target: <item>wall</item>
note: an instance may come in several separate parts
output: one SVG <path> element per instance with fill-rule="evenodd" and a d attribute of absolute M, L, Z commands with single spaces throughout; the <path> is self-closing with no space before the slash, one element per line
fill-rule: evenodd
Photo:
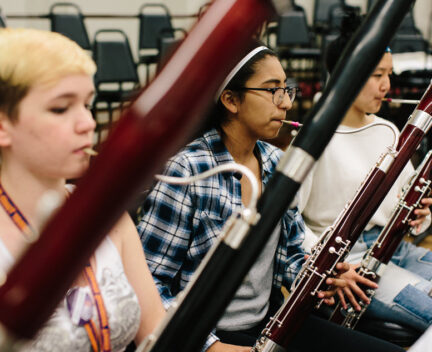
<path fill-rule="evenodd" d="M 167 5 L 170 9 L 173 15 L 189 15 L 196 14 L 199 8 L 209 0 L 127 0 L 123 1 L 111 0 L 73 0 L 81 9 L 84 14 L 114 14 L 135 15 L 142 4 L 149 3 L 161 2 Z M 47 14 L 51 5 L 59 1 L 51 0 L 0 0 L 0 7 L 6 15 L 43 14 Z M 96 30 L 103 28 L 120 28 L 126 31 L 134 49 L 135 56 L 138 36 L 138 19 L 86 19 L 86 25 L 91 39 Z M 425 37 L 432 43 L 432 0 L 417 0 L 414 9 L 415 21 Z M 46 19 L 33 19 L 25 20 L 9 19 L 8 24 L 13 27 L 20 26 L 49 29 L 49 21 Z M 304 7 L 308 16 L 309 23 L 312 23 L 313 5 L 315 0 L 296 0 L 296 3 Z M 196 20 L 191 17 L 187 18 L 178 18 L 173 21 L 174 26 L 189 29 Z M 366 9 L 366 0 L 345 0 L 349 4 L 361 7 L 364 12 Z"/>
<path fill-rule="evenodd" d="M 201 6 L 207 2 L 206 0 L 126 0 L 122 1 L 112 0 L 68 0 L 79 6 L 83 14 L 89 15 L 93 14 L 118 15 L 137 15 L 142 4 L 163 2 L 170 10 L 173 15 L 189 15 L 196 14 Z M 86 18 L 85 23 L 91 41 L 97 29 L 118 28 L 125 31 L 130 41 L 135 61 L 138 61 L 137 49 L 138 45 L 138 35 L 139 31 L 138 22 L 138 18 L 116 19 L 100 19 Z M 52 4 L 62 1 L 50 0 L 0 0 L 0 7 L 5 15 L 47 15 Z M 7 19 L 8 26 L 15 27 L 29 27 L 43 29 L 50 29 L 50 24 L 48 19 Z M 187 17 L 173 20 L 173 26 L 188 29 L 191 27 L 196 20 L 194 17 Z M 139 68 L 139 75 L 143 81 L 145 68 L 141 65 Z"/>

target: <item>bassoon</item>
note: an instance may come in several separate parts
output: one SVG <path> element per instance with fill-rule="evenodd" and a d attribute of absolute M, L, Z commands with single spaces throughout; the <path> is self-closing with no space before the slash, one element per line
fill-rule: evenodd
<path fill-rule="evenodd" d="M 105 234 L 134 199 L 132 194 L 151 184 L 153 174 L 160 170 L 165 159 L 178 149 L 193 132 L 193 128 L 208 102 L 212 101 L 216 90 L 230 68 L 240 57 L 248 39 L 262 21 L 273 14 L 272 3 L 282 11 L 287 0 L 216 0 L 173 55 L 164 68 L 125 114 L 107 140 L 100 154 L 73 194 L 55 216 L 48 222 L 39 239 L 17 263 L 9 274 L 6 282 L 0 289 L 0 343 L 2 347 L 13 341 L 32 337 L 50 315 Z M 414 0 L 379 0 L 343 54 L 321 98 L 307 114 L 306 123 L 275 172 L 259 201 L 259 209 L 264 220 L 254 226 L 247 241 L 240 241 L 241 253 L 231 247 L 225 246 L 230 255 L 227 260 L 222 256 L 209 265 L 202 281 L 198 275 L 196 290 L 210 286 L 206 279 L 214 277 L 210 273 L 220 274 L 212 287 L 218 290 L 190 296 L 201 299 L 182 310 L 182 314 L 174 316 L 176 324 L 167 325 L 166 349 L 160 348 L 153 351 L 176 351 L 193 352 L 201 348 L 202 342 L 216 323 L 279 220 L 293 199 L 301 183 L 330 140 L 339 123 L 367 78 L 372 73 L 391 37 Z M 186 336 L 190 338 L 183 347 L 178 345 Z M 234 257 L 236 265 L 229 265 Z M 180 335 L 174 330 L 180 326 Z M 202 320 L 196 324 L 198 314 Z"/>
<path fill-rule="evenodd" d="M 335 269 L 337 264 L 343 261 L 401 172 L 416 150 L 422 139 L 429 130 L 432 123 L 432 83 L 431 83 L 400 134 L 396 148 L 389 148 L 388 152 L 384 153 L 358 189 L 353 199 L 347 204 L 342 212 L 331 226 L 323 233 L 318 242 L 313 248 L 311 254 L 293 283 L 289 296 L 277 313 L 270 320 L 262 332 L 254 347 L 254 351 L 282 351 L 286 348 L 304 320 L 314 307 L 323 303 L 316 297 L 319 291 L 326 290 L 325 282 L 328 277 L 335 275 Z"/>
<path fill-rule="evenodd" d="M 17 341 L 31 339 L 51 314 L 99 244 L 112 227 L 134 201 L 138 193 L 151 186 L 154 174 L 160 171 L 168 158 L 175 153 L 192 137 L 223 80 L 234 66 L 246 53 L 253 37 L 265 21 L 273 16 L 277 5 L 282 12 L 288 2 L 280 0 L 215 0 L 206 12 L 194 26 L 163 68 L 123 115 L 104 144 L 88 171 L 79 182 L 75 191 L 42 230 L 39 238 L 16 263 L 7 276 L 7 280 L 0 288 L 0 351 L 14 349 Z"/>
<path fill-rule="evenodd" d="M 348 45 L 335 69 L 335 74 L 330 79 L 320 99 L 308 113 L 305 119 L 305 123 L 295 140 L 282 157 L 258 202 L 256 223 L 245 215 L 234 219 L 220 236 L 220 241 L 216 243 L 203 260 L 193 278 L 175 300 L 163 322 L 149 339 L 148 344 L 138 349 L 153 352 L 194 352 L 199 350 L 213 327 L 215 326 L 271 234 L 295 196 L 301 183 L 330 140 L 337 127 L 362 86 L 375 68 L 393 34 L 392 28 L 397 27 L 413 2 L 402 0 L 380 0 L 364 21 Z"/>
<path fill-rule="evenodd" d="M 416 218 L 413 210 L 421 208 L 421 199 L 430 196 L 432 188 L 432 150 L 430 150 L 403 188 L 401 196 L 395 207 L 389 220 L 372 246 L 368 249 L 363 258 L 360 266 L 358 270 L 358 274 L 374 282 L 378 282 L 382 276 L 389 262 L 406 234 L 410 233 L 412 229 L 410 222 Z M 339 302 L 330 319 L 332 321 L 353 330 L 369 305 L 363 301 L 360 302 L 361 311 L 354 310 L 350 303 L 345 310 Z M 364 290 L 369 299 L 372 299 L 376 291 L 375 289 L 368 287 L 364 287 Z"/>

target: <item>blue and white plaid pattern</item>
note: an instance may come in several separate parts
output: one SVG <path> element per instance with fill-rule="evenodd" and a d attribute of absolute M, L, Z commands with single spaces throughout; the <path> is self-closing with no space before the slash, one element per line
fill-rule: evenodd
<path fill-rule="evenodd" d="M 189 185 L 174 185 L 158 182 L 147 197 L 143 207 L 143 215 L 138 228 L 148 264 L 165 306 L 186 286 L 203 258 L 215 241 L 227 219 L 242 206 L 241 198 L 240 175 L 227 171 Z M 211 130 L 202 137 L 192 142 L 168 162 L 164 174 L 170 176 L 185 177 L 201 173 L 222 164 L 234 161 L 223 143 L 217 130 Z M 304 252 L 301 247 L 304 237 L 304 223 L 296 208 L 287 211 L 281 220 L 282 234 L 280 238 L 276 254 L 273 287 L 280 291 L 282 285 L 289 287 L 304 261 Z M 256 147 L 257 154 L 261 159 L 263 187 L 265 187 L 282 153 L 279 149 L 267 143 L 258 141 Z M 217 338 L 213 335 L 207 342 L 206 347 L 210 346 Z"/>

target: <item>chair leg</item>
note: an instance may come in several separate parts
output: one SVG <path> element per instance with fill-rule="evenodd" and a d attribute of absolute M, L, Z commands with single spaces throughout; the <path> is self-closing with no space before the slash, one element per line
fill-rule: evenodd
<path fill-rule="evenodd" d="M 149 81 L 149 72 L 150 72 L 149 68 L 149 64 L 148 63 L 144 66 L 146 66 L 146 85 L 148 85 Z"/>
<path fill-rule="evenodd" d="M 97 125 L 97 145 L 98 147 L 101 143 L 101 126 L 99 125 Z"/>
<path fill-rule="evenodd" d="M 108 127 L 110 130 L 112 123 L 113 115 L 112 102 L 107 102 L 108 112 Z"/>

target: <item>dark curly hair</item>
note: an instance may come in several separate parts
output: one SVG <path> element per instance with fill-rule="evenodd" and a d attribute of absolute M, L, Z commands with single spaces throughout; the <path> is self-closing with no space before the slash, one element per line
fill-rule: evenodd
<path fill-rule="evenodd" d="M 235 75 L 227 84 L 223 90 L 232 90 L 238 96 L 240 100 L 244 99 L 245 92 L 240 90 L 240 88 L 244 87 L 246 82 L 256 73 L 257 64 L 267 56 L 272 56 L 277 57 L 276 53 L 268 48 L 260 51 L 244 64 L 240 70 Z M 207 117 L 207 122 L 204 130 L 207 130 L 211 128 L 220 128 L 221 125 L 227 121 L 228 115 L 226 108 L 222 103 L 219 96 L 217 101 L 214 105 Z M 255 41 L 249 52 L 260 46 L 265 46 L 260 41 Z"/>

